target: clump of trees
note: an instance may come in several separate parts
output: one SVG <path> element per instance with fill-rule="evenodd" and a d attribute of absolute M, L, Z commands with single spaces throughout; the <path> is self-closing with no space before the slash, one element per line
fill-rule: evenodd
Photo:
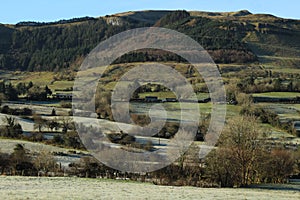
<path fill-rule="evenodd" d="M 16 108 L 14 109 L 9 107 L 9 106 L 6 105 L 0 108 L 0 112 L 4 114 L 8 114 L 18 116 L 28 116 L 32 115 L 32 110 L 29 108 L 21 108 L 23 109 Z"/>
<path fill-rule="evenodd" d="M 78 149 L 85 149 L 80 139 L 78 134 L 75 129 L 75 125 L 74 123 L 70 118 L 66 117 L 62 118 L 60 121 L 57 119 L 47 120 L 43 119 L 40 115 L 33 115 L 33 119 L 35 123 L 34 125 L 34 129 L 38 131 L 38 133 L 34 133 L 30 136 L 28 138 L 29 140 L 36 141 L 42 141 L 46 140 L 46 143 L 58 145 L 64 147 L 68 147 Z M 43 132 L 46 128 L 51 131 L 56 130 L 56 134 L 53 137 L 53 139 L 49 140 L 44 139 L 42 135 Z"/>
<path fill-rule="evenodd" d="M 35 155 L 31 154 L 29 150 L 25 148 L 25 146 L 21 144 L 16 144 L 15 149 L 14 147 L 13 153 L 9 154 L 0 152 L 0 170 L 1 174 L 12 175 L 31 176 L 46 175 L 50 172 L 58 172 L 59 167 L 54 158 L 50 153 L 46 152 L 41 152 Z"/>
<path fill-rule="evenodd" d="M 4 125 L 3 124 L 0 128 L 0 131 L 1 137 L 16 138 L 20 137 L 23 133 L 22 127 L 17 121 L 14 117 L 5 116 L 2 120 Z"/>
<path fill-rule="evenodd" d="M 17 89 L 10 83 L 6 83 L 8 82 L 1 81 L 0 84 L 0 91 L 1 97 L 2 99 L 0 100 L 11 100 L 9 101 L 17 100 L 18 98 L 18 93 Z"/>
<path fill-rule="evenodd" d="M 244 105 L 240 111 L 240 114 L 243 115 L 250 115 L 254 116 L 262 123 L 266 123 L 272 125 L 273 127 L 277 127 L 283 130 L 285 130 L 289 133 L 296 135 L 296 130 L 294 126 L 292 121 L 284 121 L 284 122 L 280 120 L 278 115 L 274 112 L 269 109 L 263 108 L 259 106 L 256 106 L 252 104 L 247 104 L 249 105 Z"/>
<path fill-rule="evenodd" d="M 46 85 L 47 86 L 42 87 L 38 85 L 34 85 L 31 81 L 27 84 L 21 82 L 14 86 L 9 82 L 1 81 L 0 84 L 0 99 L 2 100 L 6 100 L 13 101 L 18 100 L 20 95 L 28 97 L 27 98 L 27 100 L 37 100 L 39 101 L 43 100 L 47 100 L 47 96 L 52 94 L 52 92 L 50 88 Z"/>
<path fill-rule="evenodd" d="M 72 103 L 64 101 L 61 101 L 60 104 L 61 107 L 64 108 L 72 108 Z"/>
<path fill-rule="evenodd" d="M 36 85 L 36 86 L 31 87 L 28 91 L 27 94 L 27 99 L 30 100 L 35 100 L 40 101 L 47 100 L 47 95 L 51 95 L 52 93 L 52 92 L 48 87 L 48 86 L 43 87 L 45 88 L 41 88 L 41 87 Z"/>
<path fill-rule="evenodd" d="M 140 149 L 143 149 L 147 151 L 151 151 L 154 150 L 153 144 L 150 140 L 145 144 L 140 143 L 136 142 L 136 138 L 134 136 L 127 134 L 129 133 L 125 133 L 122 131 L 119 132 L 121 133 L 113 133 L 107 134 L 108 139 L 112 142 L 115 143 L 127 146 L 128 147 Z"/>
<path fill-rule="evenodd" d="M 268 146 L 266 142 L 267 135 L 265 130 L 261 129 L 256 117 L 251 115 L 242 115 L 229 119 L 216 147 L 205 160 L 200 160 L 198 153 L 200 147 L 193 143 L 186 152 L 182 152 L 180 158 L 171 165 L 154 172 L 143 175 L 125 174 L 101 164 L 91 157 L 82 157 L 81 161 L 70 164 L 70 168 L 67 173 L 81 177 L 104 177 L 111 178 L 122 177 L 135 180 L 150 181 L 156 184 L 167 185 L 190 185 L 204 187 L 216 187 L 220 186 L 225 187 L 243 187 L 251 184 L 264 183 L 284 183 L 290 175 L 297 175 L 300 171 L 300 151 L 293 151 L 282 148 Z M 12 155 L 0 153 L 0 172 L 13 175 L 49 175 L 50 172 L 59 172 L 60 168 L 51 154 L 42 151 L 37 154 L 33 155 L 22 145 L 17 145 Z M 152 144 L 146 144 L 143 146 L 135 146 L 135 137 L 122 133 L 107 135 L 112 142 L 131 147 L 144 149 L 148 151 L 154 151 Z M 68 131 L 61 135 L 55 136 L 52 142 L 65 146 L 76 148 L 81 148 L 77 133 L 73 131 Z M 185 142 L 182 137 L 178 142 Z M 205 120 L 210 119 L 208 115 Z M 66 125 L 69 120 L 65 120 Z M 90 129 L 85 127 L 87 131 Z"/>
<path fill-rule="evenodd" d="M 255 116 L 240 116 L 229 120 L 225 130 L 221 136 L 217 149 L 210 154 L 206 161 L 207 164 L 206 173 L 210 180 L 221 185 L 222 187 L 245 186 L 256 183 L 264 183 L 268 182 L 277 183 L 283 183 L 289 175 L 292 175 L 294 171 L 295 161 L 293 158 L 293 152 L 282 149 L 268 149 L 265 141 L 266 134 L 260 127 Z"/>
<path fill-rule="evenodd" d="M 246 93 L 249 94 L 253 93 L 274 92 L 300 92 L 300 86 L 299 77 L 296 75 L 284 74 L 286 73 L 276 74 L 272 73 L 272 71 L 264 71 L 260 69 L 255 69 L 255 74 L 253 70 L 237 72 L 233 75 L 238 78 L 238 81 L 233 82 L 226 87 L 232 92 Z"/>
<path fill-rule="evenodd" d="M 113 120 L 112 112 L 110 107 L 111 103 L 111 92 L 103 90 L 104 89 L 99 88 L 97 91 L 95 99 L 95 104 L 96 112 L 98 116 L 98 118 Z"/>
<path fill-rule="evenodd" d="M 7 138 L 20 138 L 26 140 L 37 142 L 45 142 L 45 143 L 58 145 L 64 147 L 79 149 L 85 149 L 79 137 L 77 132 L 75 130 L 75 126 L 71 119 L 66 117 L 62 118 L 60 122 L 58 119 L 46 120 L 39 115 L 35 114 L 31 117 L 34 122 L 34 129 L 38 132 L 31 132 L 30 135 L 24 135 L 22 127 L 15 118 L 10 116 L 6 116 L 2 118 L 2 124 L 0 127 L 0 136 Z M 48 140 L 44 138 L 43 133 L 45 129 L 52 130 L 50 131 L 56 130 L 56 133 L 53 138 L 54 139 Z"/>

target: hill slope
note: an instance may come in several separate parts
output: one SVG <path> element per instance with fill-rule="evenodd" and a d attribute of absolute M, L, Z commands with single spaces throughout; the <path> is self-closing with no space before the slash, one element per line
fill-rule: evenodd
<path fill-rule="evenodd" d="M 300 20 L 283 19 L 271 15 L 253 14 L 244 10 L 244 11 L 221 13 L 217 13 L 193 11 L 189 12 L 183 11 L 150 11 L 128 12 L 97 18 L 87 17 L 48 23 L 26 22 L 22 22 L 15 25 L 0 25 L 0 69 L 38 71 L 57 71 L 63 68 L 77 68 L 88 53 L 100 42 L 120 32 L 133 28 L 155 26 L 164 27 L 176 30 L 186 34 L 199 42 L 203 47 L 209 51 L 215 61 L 219 63 L 252 63 L 258 61 L 280 65 L 287 65 L 290 67 L 299 67 L 300 59 Z M 139 56 L 138 58 L 132 59 L 125 57 L 118 62 L 143 61 L 149 59 L 145 56 Z M 153 52 L 152 60 L 162 56 L 166 60 L 174 59 L 178 62 L 178 58 L 162 55 L 161 52 Z"/>

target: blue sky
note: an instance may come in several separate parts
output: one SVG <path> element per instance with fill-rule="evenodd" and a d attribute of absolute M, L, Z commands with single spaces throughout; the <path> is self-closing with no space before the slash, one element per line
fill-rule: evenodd
<path fill-rule="evenodd" d="M 90 16 L 95 17 L 127 11 L 144 10 L 155 9 L 153 10 L 164 9 L 170 10 L 179 9 L 191 10 L 212 11 L 234 11 L 246 9 L 253 13 L 270 13 L 280 17 L 300 19 L 300 0 L 216 0 L 104 0 L 88 0 L 84 1 L 76 0 L 4 0 L 1 2 L 0 13 L 0 23 L 16 23 L 22 21 L 39 21 L 43 22 L 52 21 L 56 21 L 62 19 L 68 19 L 76 17 Z"/>

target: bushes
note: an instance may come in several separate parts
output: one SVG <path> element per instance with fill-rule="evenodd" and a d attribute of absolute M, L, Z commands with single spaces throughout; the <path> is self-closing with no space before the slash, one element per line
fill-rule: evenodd
<path fill-rule="evenodd" d="M 177 122 L 166 122 L 166 123 L 160 132 L 156 135 L 154 136 L 158 137 L 167 138 L 167 139 L 173 137 L 178 131 L 179 127 L 179 123 Z"/>
<path fill-rule="evenodd" d="M 245 106 L 240 110 L 240 114 L 243 115 L 251 115 L 256 117 L 263 123 L 267 123 L 272 125 L 273 126 L 278 126 L 280 123 L 279 118 L 277 114 L 271 111 L 260 107 L 249 106 Z"/>
<path fill-rule="evenodd" d="M 14 175 L 23 175 L 28 176 L 37 175 L 37 171 L 32 162 L 32 160 L 30 156 L 29 157 L 29 152 L 23 145 L 19 144 L 17 144 L 14 149 L 13 153 L 11 155 L 11 165 L 14 169 L 16 174 Z"/>
<path fill-rule="evenodd" d="M 21 125 L 12 117 L 8 117 L 6 116 L 3 121 L 6 124 L 0 127 L 1 136 L 3 137 L 16 138 L 22 135 L 23 131 Z"/>
<path fill-rule="evenodd" d="M 292 152 L 288 151 L 289 150 L 278 149 L 275 149 L 271 150 L 270 154 L 265 155 L 265 157 L 264 162 L 260 163 L 262 164 L 261 168 L 262 178 L 261 176 L 262 182 L 273 183 L 285 183 L 288 176 L 292 174 L 294 170 L 295 160 L 294 160 Z"/>
<path fill-rule="evenodd" d="M 33 163 L 35 167 L 38 171 L 43 173 L 43 174 L 47 175 L 48 172 L 56 172 L 58 169 L 58 165 L 55 160 L 53 156 L 48 152 L 42 151 L 33 159 Z"/>
<path fill-rule="evenodd" d="M 9 155 L 9 154 L 0 153 L 0 166 L 1 174 L 17 175 L 28 176 L 37 176 L 39 171 L 43 171 L 46 176 L 49 171 L 53 172 L 57 171 L 58 167 L 57 163 L 56 162 L 52 156 L 47 152 L 41 152 L 37 154 L 34 156 L 30 154 L 29 150 L 26 149 L 23 145 L 19 144 L 17 144 L 14 149 L 13 153 Z"/>
<path fill-rule="evenodd" d="M 215 62 L 218 63 L 251 63 L 257 61 L 257 58 L 255 54 L 250 51 L 233 50 L 229 49 L 221 49 L 223 50 L 219 50 L 209 51 L 209 53 L 212 57 Z"/>
<path fill-rule="evenodd" d="M 66 133 L 65 134 L 63 138 L 64 140 L 64 144 L 68 147 L 70 147 L 76 149 L 80 149 L 84 148 L 81 142 L 77 132 L 73 131 L 70 131 Z"/>
<path fill-rule="evenodd" d="M 28 108 L 18 109 L 19 108 L 14 109 L 12 108 L 8 108 L 10 107 L 6 105 L 1 108 L 1 113 L 13 115 L 20 116 L 31 116 L 32 114 L 32 110 Z"/>
<path fill-rule="evenodd" d="M 207 163 L 206 174 L 210 179 L 210 180 L 220 184 L 224 187 L 241 186 L 246 186 L 250 184 L 265 182 L 278 183 L 285 182 L 287 177 L 293 173 L 293 167 L 296 161 L 294 160 L 290 151 L 278 149 L 272 149 L 270 153 L 264 144 L 264 135 L 257 123 L 254 117 L 244 116 L 243 117 L 239 117 L 229 121 L 224 132 L 221 136 L 218 149 L 214 150 L 207 158 L 206 163 Z"/>
<path fill-rule="evenodd" d="M 115 143 L 128 146 L 129 147 L 141 149 L 143 149 L 147 151 L 153 151 L 154 149 L 152 141 L 148 140 L 145 144 L 136 142 L 136 138 L 135 137 L 121 131 L 120 133 L 113 133 L 107 134 L 108 139 L 112 142 Z"/>
<path fill-rule="evenodd" d="M 222 152 L 223 158 L 219 161 L 225 165 L 224 159 L 227 160 L 228 166 L 223 166 L 221 167 L 229 168 L 228 177 L 224 177 L 230 179 L 231 179 L 233 184 L 239 186 L 245 186 L 252 183 L 255 178 L 257 169 L 257 165 L 259 162 L 258 158 L 263 151 L 263 144 L 261 140 L 263 136 L 262 131 L 257 122 L 255 117 L 251 116 L 244 116 L 240 117 L 236 117 L 230 120 L 224 130 L 219 141 L 220 146 L 216 153 Z M 224 183 L 225 186 L 228 183 Z"/>
<path fill-rule="evenodd" d="M 296 134 L 296 130 L 295 129 L 292 121 L 282 122 L 280 120 L 278 115 L 270 110 L 259 107 L 249 106 L 245 106 L 240 110 L 240 114 L 243 115 L 249 115 L 257 117 L 262 123 L 267 123 L 275 127 L 285 130 L 290 133 L 292 134 Z"/>
<path fill-rule="evenodd" d="M 60 104 L 61 107 L 64 108 L 72 108 L 72 103 L 71 102 L 61 101 Z"/>
<path fill-rule="evenodd" d="M 59 144 L 60 145 L 64 143 L 64 142 L 63 138 L 59 135 L 58 134 L 54 136 L 52 140 L 54 142 L 52 143 Z"/>
<path fill-rule="evenodd" d="M 236 181 L 234 176 L 236 171 L 235 171 L 230 159 L 229 160 L 230 151 L 229 153 L 227 149 L 216 149 L 218 150 L 213 150 L 208 156 L 206 159 L 207 164 L 207 168 L 205 169 L 205 173 L 208 178 L 209 178 L 211 182 L 215 182 L 216 184 L 220 184 L 221 187 L 232 187 L 234 186 L 234 182 Z"/>
<path fill-rule="evenodd" d="M 129 135 L 125 133 L 122 132 L 122 131 L 119 133 L 115 133 L 107 134 L 108 139 L 112 142 L 115 143 L 126 145 L 126 144 L 130 144 L 134 142 L 135 142 L 135 137 Z"/>
<path fill-rule="evenodd" d="M 139 125 L 140 126 L 144 126 L 148 125 L 151 121 L 150 117 L 147 115 L 131 114 L 131 118 L 135 124 Z"/>
<path fill-rule="evenodd" d="M 1 153 L 0 151 L 0 168 L 1 174 L 5 174 L 9 173 L 11 166 L 10 168 L 11 162 L 10 155 L 5 153 Z"/>
<path fill-rule="evenodd" d="M 34 86 L 30 88 L 27 93 L 27 96 L 29 100 L 33 100 L 42 101 L 47 100 L 47 93 L 46 89 L 44 89 L 38 86 Z"/>

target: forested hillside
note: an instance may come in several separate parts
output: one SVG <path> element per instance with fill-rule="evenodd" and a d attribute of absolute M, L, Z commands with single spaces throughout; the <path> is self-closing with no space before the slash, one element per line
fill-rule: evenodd
<path fill-rule="evenodd" d="M 217 13 L 197 12 L 175 11 L 141 11 L 139 12 L 131 12 L 96 18 L 87 17 L 48 23 L 28 22 L 21 22 L 15 25 L 0 25 L 0 69 L 12 70 L 41 71 L 59 71 L 66 68 L 76 69 L 81 63 L 85 56 L 100 42 L 120 32 L 134 28 L 154 26 L 169 28 L 187 34 L 200 43 L 211 55 L 216 63 L 236 63 L 273 62 L 279 64 L 283 63 L 297 68 L 300 60 L 300 21 L 283 19 L 268 15 L 254 15 L 247 11 L 242 11 L 230 13 Z M 134 56 L 124 56 L 116 62 L 131 62 L 153 60 L 182 61 L 179 57 L 156 51 L 152 51 L 150 55 L 142 51 L 131 54 Z"/>

